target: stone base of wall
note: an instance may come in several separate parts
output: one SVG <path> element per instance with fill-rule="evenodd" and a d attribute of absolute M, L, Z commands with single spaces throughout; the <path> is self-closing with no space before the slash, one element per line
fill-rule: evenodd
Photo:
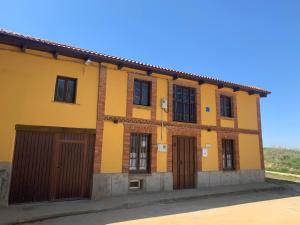
<path fill-rule="evenodd" d="M 206 187 L 218 186 L 223 185 L 246 184 L 249 183 L 260 183 L 265 181 L 265 171 L 263 170 L 241 170 L 239 171 L 222 171 L 202 172 L 198 172 L 197 175 L 197 188 Z"/>
<path fill-rule="evenodd" d="M 103 197 L 121 195 L 140 192 L 152 192 L 165 191 L 169 191 L 173 190 L 173 178 L 172 173 L 155 173 L 142 175 L 136 174 L 137 175 L 125 173 L 110 173 L 108 174 L 100 173 L 98 174 L 94 174 L 93 176 L 92 199 L 99 199 Z M 142 180 L 142 186 L 140 190 L 129 190 L 129 184 L 130 180 L 135 180 L 137 179 Z"/>
<path fill-rule="evenodd" d="M 11 172 L 11 163 L 7 162 L 0 162 L 0 205 L 7 205 L 8 203 L 9 192 L 9 188 Z"/>

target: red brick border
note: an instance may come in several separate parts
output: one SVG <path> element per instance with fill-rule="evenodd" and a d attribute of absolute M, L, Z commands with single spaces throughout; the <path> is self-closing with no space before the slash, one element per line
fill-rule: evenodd
<path fill-rule="evenodd" d="M 219 167 L 219 171 L 222 171 L 223 169 L 222 148 L 222 139 L 230 139 L 234 140 L 234 170 L 240 170 L 240 166 L 239 149 L 239 139 L 238 137 L 239 133 L 227 132 L 217 132 L 218 142 L 218 158 L 219 162 L 218 163 Z"/>
<path fill-rule="evenodd" d="M 195 137 L 196 139 L 196 161 L 195 170 L 198 171 L 202 171 L 202 163 L 201 144 L 201 130 L 195 129 L 185 128 L 171 127 L 167 127 L 167 143 L 168 147 L 167 156 L 167 169 L 168 173 L 173 171 L 172 166 L 173 168 L 172 158 L 173 160 L 173 149 L 172 140 L 173 136 L 186 136 Z"/>
<path fill-rule="evenodd" d="M 105 105 L 106 85 L 106 67 L 100 64 L 99 65 L 99 79 L 98 94 L 97 111 L 96 132 L 95 148 L 94 157 L 94 173 L 100 173 L 101 171 L 102 148 L 103 140 L 103 136 L 104 116 Z"/>
<path fill-rule="evenodd" d="M 168 146 L 167 161 L 167 171 L 172 173 L 172 135 L 179 135 L 196 137 L 197 143 L 197 170 L 202 171 L 201 136 L 201 130 L 205 129 L 217 131 L 218 139 L 219 163 L 219 169 L 222 170 L 222 138 L 229 138 L 235 140 L 235 169 L 240 170 L 239 153 L 239 148 L 238 137 L 239 133 L 255 134 L 259 135 L 261 162 L 261 167 L 264 168 L 262 145 L 261 126 L 260 116 L 259 97 L 257 100 L 257 113 L 259 130 L 241 129 L 238 128 L 237 105 L 236 94 L 216 89 L 217 126 L 201 125 L 201 118 L 200 85 L 178 80 L 169 80 L 168 95 L 168 121 L 163 122 L 167 129 L 167 142 Z M 99 79 L 99 87 L 96 140 L 95 151 L 95 155 L 94 172 L 100 172 L 101 168 L 101 158 L 103 131 L 103 126 L 104 120 L 124 123 L 124 140 L 123 153 L 122 172 L 128 172 L 129 162 L 130 140 L 130 133 L 135 132 L 144 133 L 148 133 L 152 135 L 151 142 L 151 172 L 155 172 L 157 164 L 157 127 L 161 125 L 161 121 L 156 120 L 157 82 L 156 78 L 141 74 L 128 72 L 128 83 L 126 117 L 118 116 L 104 115 L 106 79 L 106 67 L 101 65 Z M 197 107 L 197 123 L 182 123 L 173 121 L 173 109 L 172 105 L 173 99 L 173 84 L 195 88 L 197 91 L 197 97 L 196 101 Z M 140 108 L 142 107 L 133 105 L 133 90 L 134 78 L 151 81 L 152 85 L 151 106 L 142 108 L 147 108 L 151 110 L 151 120 L 146 119 L 132 118 L 132 112 L 133 108 Z M 220 120 L 229 118 L 220 117 L 220 95 L 222 94 L 229 96 L 233 98 L 233 108 L 234 118 L 229 120 L 234 120 L 234 128 L 220 127 Z"/>
<path fill-rule="evenodd" d="M 188 87 L 196 89 L 196 123 L 193 124 L 196 124 L 201 125 L 201 89 L 199 84 L 194 84 L 180 80 L 169 80 L 168 85 L 169 83 L 168 92 L 168 116 L 167 120 L 168 122 L 172 122 L 173 120 L 173 85 L 177 85 L 181 86 Z M 180 123 L 182 122 L 177 122 Z M 184 124 L 186 123 L 181 123 Z"/>
<path fill-rule="evenodd" d="M 229 92 L 217 89 L 216 90 L 216 112 L 217 110 L 216 116 L 217 126 L 220 127 L 221 125 L 221 119 L 223 120 L 227 120 L 234 121 L 234 128 L 238 128 L 238 120 L 237 109 L 237 105 L 236 94 L 234 93 Z M 226 117 L 222 117 L 220 111 L 220 96 L 222 95 L 227 96 L 231 98 L 232 100 L 232 106 L 233 117 L 231 118 Z"/>
<path fill-rule="evenodd" d="M 144 75 L 138 73 L 128 72 L 127 87 L 127 97 L 126 116 L 128 118 L 132 118 L 133 107 L 134 108 L 142 108 L 151 110 L 151 120 L 156 120 L 156 116 L 157 90 L 157 79 L 153 77 Z M 151 83 L 151 95 L 150 99 L 151 101 L 151 105 L 149 106 L 144 106 L 134 105 L 133 103 L 134 79 L 138 79 L 148 81 L 152 82 Z"/>
<path fill-rule="evenodd" d="M 124 123 L 124 134 L 123 143 L 122 172 L 124 173 L 128 173 L 129 171 L 129 164 L 130 144 L 130 134 L 133 133 L 144 133 L 151 134 L 151 138 L 150 165 L 150 173 L 155 172 L 156 172 L 157 166 L 157 130 L 156 126 L 154 126 L 147 124 L 140 124 Z"/>
<path fill-rule="evenodd" d="M 255 130 L 247 129 L 240 129 L 225 127 L 221 127 L 205 125 L 200 125 L 192 123 L 171 122 L 164 122 L 164 125 L 169 127 L 169 126 L 173 127 L 182 128 L 194 129 L 203 130 L 201 129 L 207 130 L 211 130 L 229 132 L 234 132 L 252 134 L 259 134 L 259 131 Z M 103 120 L 119 122 L 123 122 L 139 124 L 148 124 L 152 125 L 161 126 L 161 121 L 159 120 L 151 120 L 136 118 L 128 118 L 120 116 L 117 116 L 105 115 Z"/>
<path fill-rule="evenodd" d="M 263 144 L 262 136 L 261 121 L 260 103 L 260 97 L 257 97 L 256 101 L 257 105 L 257 119 L 258 123 L 259 139 L 260 156 L 261 162 L 261 169 L 265 169 L 264 161 Z"/>

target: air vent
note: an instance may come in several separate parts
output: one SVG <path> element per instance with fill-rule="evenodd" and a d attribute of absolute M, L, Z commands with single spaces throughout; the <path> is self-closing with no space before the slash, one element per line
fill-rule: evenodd
<path fill-rule="evenodd" d="M 142 180 L 138 179 L 132 179 L 134 180 L 130 180 L 129 183 L 129 190 L 140 190 L 142 187 Z"/>

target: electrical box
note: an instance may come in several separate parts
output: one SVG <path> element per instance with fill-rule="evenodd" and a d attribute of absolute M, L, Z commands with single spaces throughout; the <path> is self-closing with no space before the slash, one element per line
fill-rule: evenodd
<path fill-rule="evenodd" d="M 166 98 L 162 98 L 161 101 L 161 108 L 163 109 L 167 109 L 168 107 L 168 102 Z"/>
<path fill-rule="evenodd" d="M 157 147 L 158 147 L 158 151 L 161 152 L 167 152 L 167 144 L 158 144 Z"/>

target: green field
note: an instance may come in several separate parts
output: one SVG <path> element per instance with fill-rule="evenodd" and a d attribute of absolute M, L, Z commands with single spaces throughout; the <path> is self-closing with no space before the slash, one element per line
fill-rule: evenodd
<path fill-rule="evenodd" d="M 276 148 L 264 148 L 265 169 L 270 171 L 274 171 L 284 173 L 288 173 L 300 175 L 300 151 L 290 149 Z"/>

